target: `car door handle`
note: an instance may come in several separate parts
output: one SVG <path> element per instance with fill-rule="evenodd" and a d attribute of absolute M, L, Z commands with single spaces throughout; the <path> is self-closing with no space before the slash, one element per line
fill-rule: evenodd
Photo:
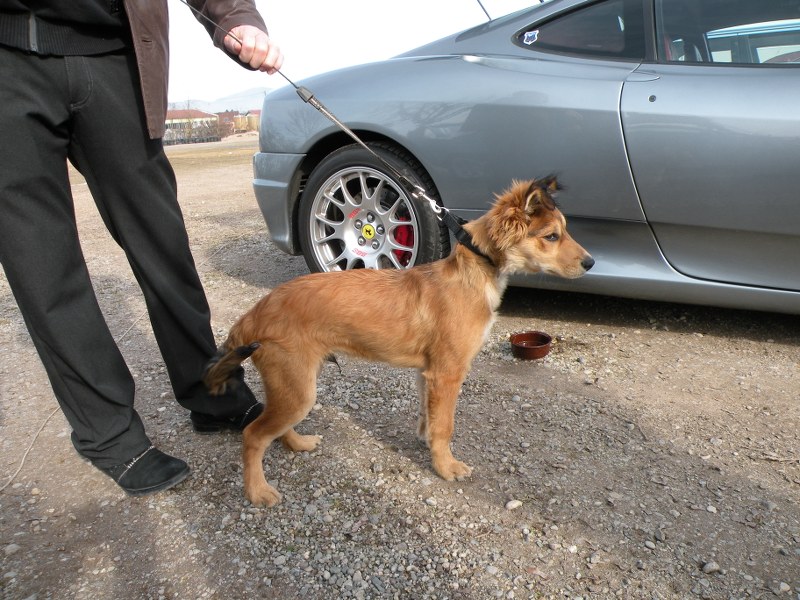
<path fill-rule="evenodd" d="M 660 79 L 660 75 L 653 72 L 638 70 L 629 74 L 626 80 L 628 82 L 647 82 L 654 81 Z"/>

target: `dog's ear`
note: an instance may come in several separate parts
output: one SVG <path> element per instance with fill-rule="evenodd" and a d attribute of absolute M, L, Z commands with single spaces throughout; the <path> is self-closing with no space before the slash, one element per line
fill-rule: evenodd
<path fill-rule="evenodd" d="M 555 195 L 559 191 L 563 189 L 563 187 L 558 180 L 556 174 L 549 174 L 549 175 L 539 180 L 539 182 L 551 195 Z"/>
<path fill-rule="evenodd" d="M 551 211 L 556 208 L 551 193 L 561 188 L 553 175 L 544 179 L 529 181 L 512 180 L 512 186 L 503 193 L 497 196 L 495 204 L 487 215 L 489 224 L 488 233 L 496 247 L 501 250 L 507 249 L 526 237 L 532 220 L 543 211 Z"/>
<path fill-rule="evenodd" d="M 525 210 L 527 214 L 532 215 L 536 214 L 540 209 L 545 209 L 550 211 L 555 210 L 556 206 L 553 196 L 558 190 L 562 189 L 554 175 L 550 175 L 545 178 L 531 181 L 525 196 Z"/>

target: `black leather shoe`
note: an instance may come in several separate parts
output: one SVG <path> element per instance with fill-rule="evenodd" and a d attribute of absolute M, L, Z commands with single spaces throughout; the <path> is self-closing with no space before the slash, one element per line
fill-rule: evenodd
<path fill-rule="evenodd" d="M 183 460 L 167 455 L 151 445 L 147 450 L 127 462 L 111 467 L 106 468 L 98 467 L 109 476 L 128 494 L 132 496 L 141 496 L 168 489 L 178 484 L 188 476 L 190 471 L 188 466 Z"/>
<path fill-rule="evenodd" d="M 205 434 L 219 433 L 225 430 L 241 431 L 259 416 L 263 410 L 264 406 L 259 402 L 254 402 L 245 412 L 235 416 L 229 417 L 219 417 L 196 412 L 190 412 L 190 418 L 195 432 Z"/>

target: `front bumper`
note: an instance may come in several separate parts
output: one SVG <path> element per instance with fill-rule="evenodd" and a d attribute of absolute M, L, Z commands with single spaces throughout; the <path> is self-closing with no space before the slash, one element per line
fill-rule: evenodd
<path fill-rule="evenodd" d="M 298 241 L 294 233 L 293 218 L 296 208 L 296 200 L 293 190 L 293 185 L 300 163 L 305 159 L 305 154 L 283 154 L 258 152 L 254 155 L 253 162 L 254 175 L 253 184 L 256 199 L 267 226 L 270 237 L 277 247 L 288 254 L 297 255 L 301 253 Z"/>

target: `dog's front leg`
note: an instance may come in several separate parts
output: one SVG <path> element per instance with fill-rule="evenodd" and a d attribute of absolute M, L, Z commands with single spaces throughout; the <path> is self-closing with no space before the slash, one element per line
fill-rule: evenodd
<path fill-rule="evenodd" d="M 419 412 L 417 430 L 417 435 L 419 439 L 427 444 L 428 440 L 428 393 L 426 381 L 423 371 L 420 369 L 417 373 L 417 386 L 419 401 Z"/>
<path fill-rule="evenodd" d="M 451 451 L 450 444 L 454 428 L 454 422 L 457 399 L 465 373 L 453 374 L 455 370 L 429 370 L 423 374 L 427 393 L 427 441 L 431 452 L 432 462 L 435 471 L 445 480 L 459 480 L 470 476 L 472 471 L 471 467 L 464 463 L 455 459 Z"/>

